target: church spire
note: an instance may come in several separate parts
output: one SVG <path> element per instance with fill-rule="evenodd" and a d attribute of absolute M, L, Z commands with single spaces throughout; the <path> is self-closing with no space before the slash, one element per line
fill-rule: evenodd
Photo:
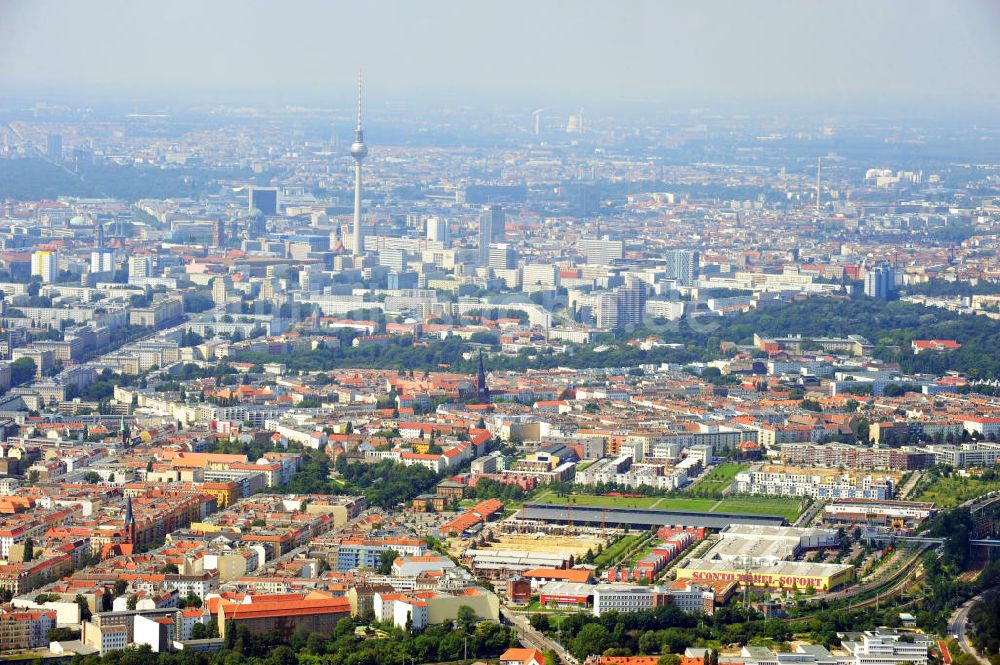
<path fill-rule="evenodd" d="M 479 350 L 478 369 L 476 383 L 476 387 L 478 395 L 483 401 L 488 402 L 490 401 L 490 392 L 487 383 L 484 366 L 482 349 Z"/>
<path fill-rule="evenodd" d="M 134 546 L 136 538 L 136 528 L 131 495 L 126 500 L 126 504 L 124 520 L 124 524 L 126 532 L 127 543 Z"/>

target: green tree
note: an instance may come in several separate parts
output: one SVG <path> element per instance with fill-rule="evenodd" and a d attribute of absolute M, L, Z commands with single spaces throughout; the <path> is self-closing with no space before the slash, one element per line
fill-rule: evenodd
<path fill-rule="evenodd" d="M 77 594 L 74 599 L 74 602 L 79 606 L 81 620 L 85 621 L 89 621 L 92 615 L 92 613 L 86 600 L 82 594 Z"/>
<path fill-rule="evenodd" d="M 203 603 L 202 599 L 196 594 L 190 591 L 186 596 L 178 601 L 178 607 L 183 608 L 187 607 L 200 608 L 202 607 Z"/>
<path fill-rule="evenodd" d="M 600 624 L 594 623 L 589 623 L 583 627 L 571 643 L 571 652 L 581 661 L 592 655 L 600 655 L 613 646 L 610 634 L 607 628 Z"/>
<path fill-rule="evenodd" d="M 396 558 L 399 558 L 399 553 L 395 550 L 389 549 L 380 553 L 379 558 L 379 563 L 377 569 L 380 574 L 387 575 L 391 573 L 392 566 Z"/>
<path fill-rule="evenodd" d="M 313 654 L 320 655 L 325 654 L 327 641 L 326 636 L 321 633 L 313 632 L 307 637 L 305 646 L 306 650 Z"/>
<path fill-rule="evenodd" d="M 11 383 L 15 386 L 24 384 L 33 380 L 36 374 L 36 364 L 34 360 L 30 358 L 21 358 L 11 363 L 10 367 L 11 371 Z"/>
<path fill-rule="evenodd" d="M 288 645 L 281 645 L 271 651 L 264 661 L 266 665 L 298 665 L 298 660 L 294 651 Z"/>
<path fill-rule="evenodd" d="M 334 633 L 334 637 L 338 639 L 354 635 L 355 625 L 354 620 L 349 617 L 345 617 L 340 619 L 335 626 Z"/>
<path fill-rule="evenodd" d="M 467 634 L 472 633 L 478 620 L 478 617 L 475 611 L 469 605 L 462 605 L 457 609 L 456 619 L 459 627 Z"/>

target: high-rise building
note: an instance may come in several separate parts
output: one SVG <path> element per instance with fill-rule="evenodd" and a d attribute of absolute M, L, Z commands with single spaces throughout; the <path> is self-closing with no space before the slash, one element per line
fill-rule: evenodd
<path fill-rule="evenodd" d="M 441 242 L 444 247 L 450 247 L 450 237 L 449 226 L 447 220 L 439 217 L 431 217 L 426 220 L 426 239 L 429 241 Z"/>
<path fill-rule="evenodd" d="M 610 330 L 631 325 L 641 325 L 644 316 L 646 303 L 646 286 L 641 280 L 633 279 L 628 279 L 625 284 L 614 289 L 596 293 L 588 300 L 594 320 L 595 327 L 605 330 Z"/>
<path fill-rule="evenodd" d="M 228 278 L 224 276 L 219 276 L 212 279 L 212 296 L 213 302 L 217 305 L 225 305 L 228 299 L 230 288 L 230 286 Z"/>
<path fill-rule="evenodd" d="M 114 271 L 114 254 L 113 250 L 105 249 L 99 249 L 91 252 L 90 267 L 90 272 L 95 273 L 109 273 Z"/>
<path fill-rule="evenodd" d="M 494 204 L 484 208 L 480 213 L 479 222 L 479 265 L 485 266 L 489 264 L 489 246 L 494 243 L 503 243 L 505 239 L 505 212 L 502 206 Z"/>
<path fill-rule="evenodd" d="M 299 288 L 303 291 L 308 292 L 318 290 L 322 288 L 324 280 L 323 268 L 322 264 L 310 264 L 303 267 L 299 272 L 298 276 Z"/>
<path fill-rule="evenodd" d="M 559 281 L 560 273 L 558 267 L 554 264 L 525 264 L 522 269 L 522 283 L 525 291 L 540 288 L 554 288 L 559 286 Z"/>
<path fill-rule="evenodd" d="M 566 127 L 566 133 L 571 134 L 584 134 L 584 116 L 583 109 L 580 109 L 579 113 L 569 115 Z"/>
<path fill-rule="evenodd" d="M 508 270 L 515 267 L 517 259 L 515 250 L 509 243 L 494 243 L 489 246 L 489 256 L 488 263 L 489 267 L 495 270 Z"/>
<path fill-rule="evenodd" d="M 258 209 L 266 216 L 273 216 L 277 215 L 278 201 L 278 192 L 277 188 L 271 187 L 263 187 L 251 186 L 249 189 L 248 210 Z"/>
<path fill-rule="evenodd" d="M 274 278 L 266 278 L 261 281 L 259 294 L 259 298 L 261 301 L 265 301 L 274 299 L 278 290 L 278 287 Z"/>
<path fill-rule="evenodd" d="M 578 241 L 578 251 L 580 255 L 584 256 L 588 264 L 608 265 L 615 261 L 623 259 L 623 243 L 619 240 L 612 240 L 606 236 L 603 238 L 597 238 L 589 239 L 583 238 Z"/>
<path fill-rule="evenodd" d="M 47 137 L 47 156 L 54 161 L 62 161 L 63 145 L 62 136 L 57 134 L 49 134 Z"/>
<path fill-rule="evenodd" d="M 695 285 L 700 269 L 700 252 L 693 250 L 676 249 L 667 251 L 665 274 L 666 278 L 676 280 L 678 285 L 689 287 Z"/>
<path fill-rule="evenodd" d="M 352 255 L 359 256 L 365 253 L 364 238 L 364 231 L 362 227 L 361 211 L 362 191 L 362 163 L 368 153 L 368 149 L 364 141 L 362 122 L 362 79 L 361 74 L 359 70 L 358 83 L 357 120 L 355 139 L 350 148 L 350 153 L 355 162 L 355 179 L 352 251 Z"/>
<path fill-rule="evenodd" d="M 883 300 L 888 300 L 892 298 L 895 291 L 895 271 L 889 264 L 880 264 L 866 272 L 864 290 L 866 295 L 872 298 Z"/>
<path fill-rule="evenodd" d="M 128 280 L 130 284 L 153 276 L 153 266 L 152 257 L 143 255 L 144 256 L 131 256 L 128 260 Z"/>
<path fill-rule="evenodd" d="M 55 251 L 41 250 L 33 253 L 31 260 L 31 276 L 40 276 L 43 283 L 52 283 L 57 281 L 58 277 L 58 255 Z"/>
<path fill-rule="evenodd" d="M 392 271 L 399 273 L 405 270 L 407 262 L 407 254 L 406 250 L 399 248 L 383 248 L 378 253 L 378 261 L 380 266 L 388 267 Z"/>
<path fill-rule="evenodd" d="M 413 271 L 394 272 L 389 273 L 387 280 L 387 288 L 391 290 L 416 289 L 419 284 L 419 276 L 417 272 Z"/>
<path fill-rule="evenodd" d="M 637 325 L 642 324 L 646 301 L 646 291 L 645 284 L 639 280 L 628 280 L 625 285 L 618 287 L 615 291 L 618 309 L 618 326 Z"/>
<path fill-rule="evenodd" d="M 592 306 L 594 319 L 594 325 L 599 329 L 606 330 L 610 330 L 618 327 L 619 315 L 619 310 L 618 301 L 615 293 L 610 291 L 605 291 L 595 295 Z"/>

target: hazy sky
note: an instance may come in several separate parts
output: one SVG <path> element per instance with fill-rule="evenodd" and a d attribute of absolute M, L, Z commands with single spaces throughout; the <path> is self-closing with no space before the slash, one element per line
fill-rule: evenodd
<path fill-rule="evenodd" d="M 435 99 L 487 101 L 610 103 L 624 99 L 795 103 L 827 100 L 893 104 L 923 100 L 959 107 L 1000 100 L 1000 3 L 996 0 L 825 0 L 742 1 L 515 0 L 283 1 L 241 0 L 0 0 L 0 87 L 13 94 L 190 100 L 237 99 L 260 103 L 341 101 L 350 94 L 359 64 L 365 67 L 371 97 L 428 102 Z"/>

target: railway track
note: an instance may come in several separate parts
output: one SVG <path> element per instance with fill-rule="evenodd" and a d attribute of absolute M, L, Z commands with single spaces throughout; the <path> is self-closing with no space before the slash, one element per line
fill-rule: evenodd
<path fill-rule="evenodd" d="M 911 588 L 919 584 L 923 577 L 923 569 L 918 560 L 926 548 L 921 546 L 910 560 L 889 578 L 878 582 L 860 586 L 835 598 L 828 595 L 824 599 L 838 601 L 877 591 L 875 597 L 865 599 L 849 605 L 849 609 L 857 609 L 876 605 L 884 600 L 898 597 Z M 814 617 L 804 616 L 788 619 L 788 623 L 802 623 L 810 620 Z"/>

